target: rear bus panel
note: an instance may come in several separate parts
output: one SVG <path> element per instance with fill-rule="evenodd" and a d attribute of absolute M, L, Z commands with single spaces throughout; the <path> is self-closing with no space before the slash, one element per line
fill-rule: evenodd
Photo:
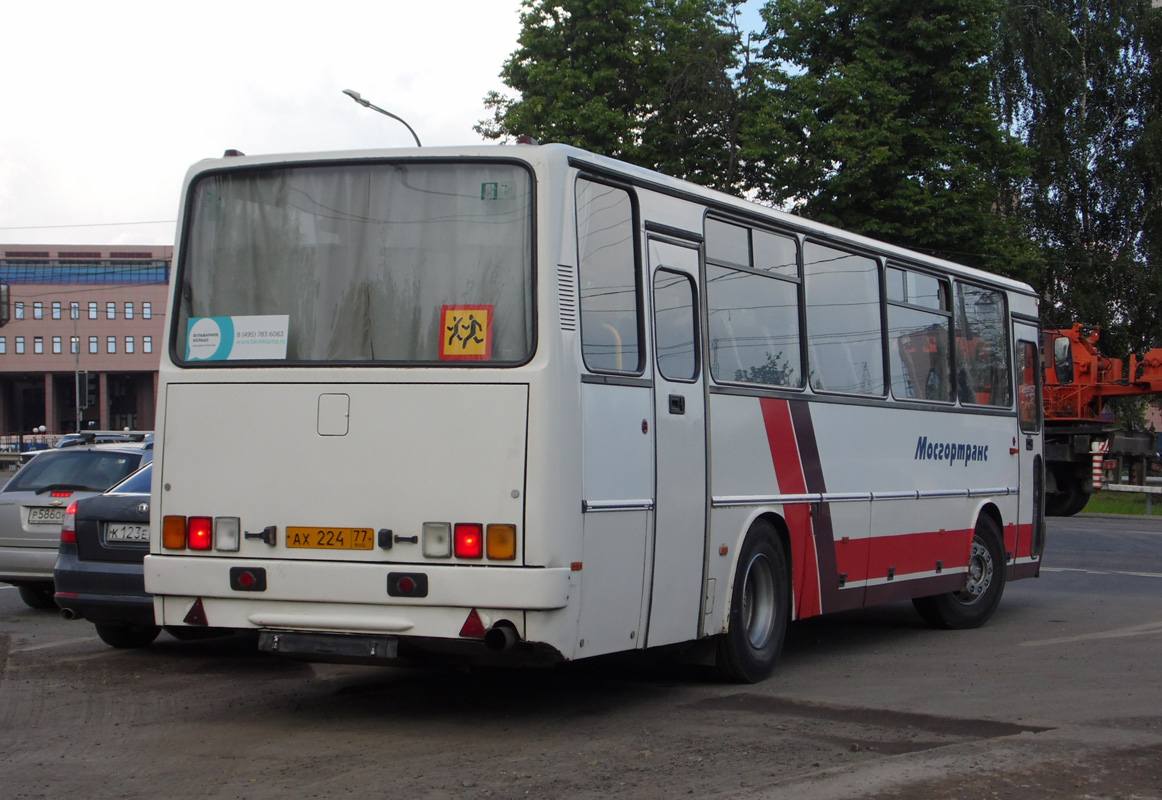
<path fill-rule="evenodd" d="M 156 480 L 162 516 L 239 518 L 241 535 L 238 551 L 160 551 L 146 559 L 146 588 L 157 595 L 156 615 L 163 625 L 186 624 L 195 599 L 201 599 L 206 625 L 237 628 L 258 627 L 403 634 L 420 637 L 456 638 L 471 608 L 492 609 L 484 616 L 508 621 L 524 636 L 524 610 L 546 611 L 566 607 L 571 577 L 569 567 L 547 568 L 527 564 L 524 543 L 529 389 L 527 385 L 468 384 L 234 383 L 169 383 L 164 405 L 166 440 Z M 424 557 L 423 528 L 430 522 L 516 525 L 516 559 L 509 560 Z M 363 551 L 288 547 L 288 527 L 368 529 L 374 533 L 374 546 Z M 423 597 L 391 597 L 388 584 L 393 573 L 426 577 L 427 591 Z M 263 569 L 262 591 L 231 584 L 232 569 Z M 228 431 L 220 424 L 224 417 L 237 421 Z M 273 543 L 261 534 L 274 528 Z"/>

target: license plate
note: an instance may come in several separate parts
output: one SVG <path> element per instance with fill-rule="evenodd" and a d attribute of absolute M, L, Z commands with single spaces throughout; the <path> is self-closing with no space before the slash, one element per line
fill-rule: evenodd
<path fill-rule="evenodd" d="M 38 524 L 51 523 L 58 524 L 63 522 L 65 510 L 63 507 L 31 507 L 29 510 L 28 522 L 32 524 Z"/>
<path fill-rule="evenodd" d="M 137 524 L 109 524 L 106 529 L 106 542 L 136 542 L 147 543 L 150 538 L 150 526 Z"/>
<path fill-rule="evenodd" d="M 335 550 L 370 550 L 374 548 L 375 536 L 373 529 L 351 528 L 321 528 L 288 526 L 286 530 L 286 547 L 292 548 L 330 549 Z"/>

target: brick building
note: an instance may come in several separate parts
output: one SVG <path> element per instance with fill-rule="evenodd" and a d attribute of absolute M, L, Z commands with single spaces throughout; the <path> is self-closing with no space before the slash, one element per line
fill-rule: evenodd
<path fill-rule="evenodd" d="M 0 320 L 7 319 L 0 328 L 0 433 L 27 433 L 43 425 L 51 435 L 84 428 L 152 430 L 155 420 L 158 365 L 173 247 L 0 245 Z"/>

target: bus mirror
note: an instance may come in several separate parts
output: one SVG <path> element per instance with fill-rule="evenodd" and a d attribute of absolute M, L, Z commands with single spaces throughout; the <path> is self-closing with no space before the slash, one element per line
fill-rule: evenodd
<path fill-rule="evenodd" d="M 1054 339 L 1054 363 L 1058 384 L 1069 384 L 1073 382 L 1074 372 L 1070 338 L 1062 336 Z"/>

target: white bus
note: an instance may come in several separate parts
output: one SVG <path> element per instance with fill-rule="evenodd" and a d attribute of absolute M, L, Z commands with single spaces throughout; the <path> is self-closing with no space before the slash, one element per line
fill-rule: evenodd
<path fill-rule="evenodd" d="M 188 173 L 159 387 L 153 508 L 156 530 L 145 572 L 159 624 L 258 629 L 261 648 L 306 659 L 395 663 L 431 658 L 537 664 L 686 642 L 733 680 L 757 681 L 771 674 L 790 619 L 908 599 L 932 625 L 968 629 L 989 620 L 1008 580 L 1038 575 L 1043 540 L 1038 299 L 1028 285 L 879 243 L 564 145 L 506 146 L 226 158 L 198 163 Z"/>

